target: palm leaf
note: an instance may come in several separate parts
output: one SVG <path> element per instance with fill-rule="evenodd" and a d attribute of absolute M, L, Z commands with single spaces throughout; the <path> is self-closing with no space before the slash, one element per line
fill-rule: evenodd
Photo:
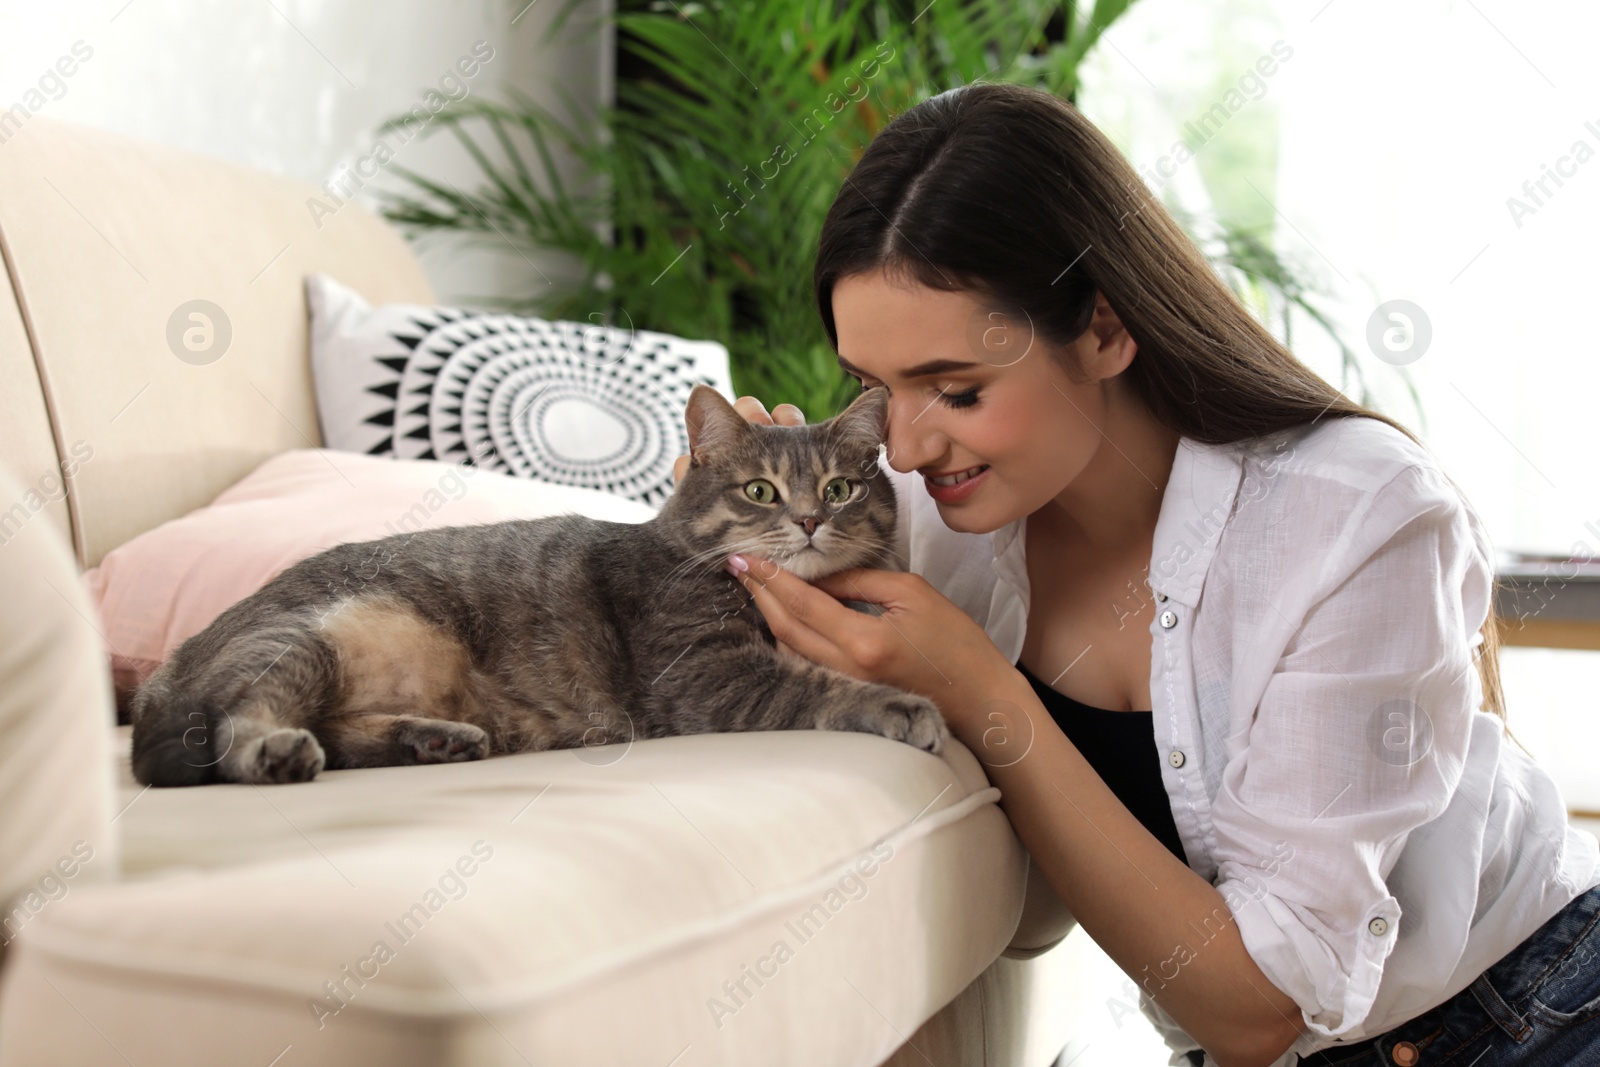
<path fill-rule="evenodd" d="M 811 301 L 811 262 L 825 212 L 862 149 L 893 115 L 946 88 L 982 80 L 1030 84 L 1072 99 L 1082 63 L 1134 0 L 934 0 L 711 0 L 704 2 L 622 0 L 614 16 L 619 52 L 640 73 L 618 79 L 616 106 L 585 111 L 567 98 L 563 117 L 512 91 L 504 104 L 468 98 L 437 116 L 424 135 L 449 130 L 482 173 L 476 188 L 466 192 L 396 166 L 406 190 L 386 196 L 385 214 L 412 231 L 450 230 L 516 246 L 526 254 L 561 252 L 581 267 L 574 282 L 499 303 L 516 310 L 558 318 L 613 321 L 728 345 L 736 390 L 798 404 L 815 418 L 834 412 L 849 397 L 853 383 L 839 371 Z M 1211 258 L 1244 300 L 1264 317 L 1279 317 L 1285 334 L 1294 308 L 1338 343 L 1345 371 L 1366 394 L 1362 368 L 1300 272 L 1281 261 L 1259 235 L 1235 227 L 1211 242 Z M 573 158 L 586 179 L 571 189 L 556 164 L 558 153 Z M 581 0 L 568 0 L 555 22 L 563 23 Z"/>

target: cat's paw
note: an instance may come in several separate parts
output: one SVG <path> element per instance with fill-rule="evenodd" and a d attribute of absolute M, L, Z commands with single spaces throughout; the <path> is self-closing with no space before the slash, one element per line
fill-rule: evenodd
<path fill-rule="evenodd" d="M 919 695 L 897 692 L 879 701 L 869 720 L 874 730 L 888 738 L 906 743 L 933 754 L 939 754 L 951 734 L 939 709 L 932 701 Z"/>
<path fill-rule="evenodd" d="M 326 763 L 324 750 L 310 731 L 304 729 L 284 728 L 268 733 L 250 742 L 239 763 L 244 781 L 253 784 L 278 784 L 309 781 L 321 771 Z"/>
<path fill-rule="evenodd" d="M 478 760 L 487 757 L 490 748 L 488 735 L 483 729 L 473 724 L 443 720 L 427 720 L 409 726 L 403 741 L 414 755 L 414 763 L 425 764 Z"/>

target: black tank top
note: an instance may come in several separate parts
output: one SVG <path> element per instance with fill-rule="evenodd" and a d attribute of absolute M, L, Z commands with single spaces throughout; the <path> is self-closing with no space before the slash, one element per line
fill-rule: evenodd
<path fill-rule="evenodd" d="M 1155 749 L 1152 711 L 1122 712 L 1096 708 L 1059 693 L 1020 664 L 1016 664 L 1058 726 L 1126 808 L 1186 866 L 1187 859 L 1175 825 Z"/>

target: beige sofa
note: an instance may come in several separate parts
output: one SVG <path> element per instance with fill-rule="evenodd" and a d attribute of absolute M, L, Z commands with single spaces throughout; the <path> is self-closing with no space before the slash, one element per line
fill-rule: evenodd
<path fill-rule="evenodd" d="M 117 726 L 98 624 L 78 577 L 118 544 L 207 502 L 273 454 L 320 445 L 309 370 L 303 276 L 324 270 L 376 302 L 433 300 L 409 247 L 390 227 L 352 204 L 316 225 L 305 206 L 315 189 L 225 163 L 34 116 L 0 147 L 0 241 L 10 285 L 0 292 L 0 888 L 0 1063 L 37 1064 L 503 1064 L 852 1067 L 919 1064 L 1047 1067 L 1067 1042 L 1064 1007 L 1073 990 L 1060 944 L 1072 921 L 1017 841 L 977 760 L 957 742 L 941 758 L 861 733 L 788 732 L 642 740 L 612 763 L 561 750 L 457 765 L 329 772 L 307 785 L 141 790 L 128 773 L 129 726 Z M 215 302 L 232 323 L 224 356 L 203 366 L 177 358 L 166 340 L 172 311 L 195 298 Z"/>

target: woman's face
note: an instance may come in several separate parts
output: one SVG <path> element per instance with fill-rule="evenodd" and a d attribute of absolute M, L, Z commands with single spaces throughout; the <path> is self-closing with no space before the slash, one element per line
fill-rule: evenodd
<path fill-rule="evenodd" d="M 832 297 L 841 367 L 867 385 L 889 387 L 888 460 L 897 472 L 918 471 L 948 528 L 969 533 L 990 532 L 1031 513 L 1061 494 L 1087 465 L 1101 442 L 1106 403 L 1101 382 L 1075 383 L 1062 368 L 1060 357 L 1080 357 L 1091 374 L 1104 370 L 1107 357 L 1097 345 L 1093 328 L 1064 350 L 1037 337 L 1026 320 L 1009 319 L 987 307 L 976 294 L 938 290 L 873 273 L 848 276 L 836 283 Z"/>

